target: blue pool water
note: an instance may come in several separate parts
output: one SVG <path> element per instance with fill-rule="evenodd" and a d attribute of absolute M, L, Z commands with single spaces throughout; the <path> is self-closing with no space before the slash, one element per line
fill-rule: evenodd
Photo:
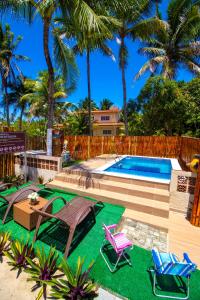
<path fill-rule="evenodd" d="M 162 159 L 143 157 L 129 157 L 129 156 L 124 158 L 118 162 L 114 164 L 105 170 L 107 172 L 113 172 L 122 174 L 126 174 L 138 176 L 149 177 L 159 179 L 165 179 L 170 180 L 171 176 L 171 171 L 172 167 L 170 159 Z"/>

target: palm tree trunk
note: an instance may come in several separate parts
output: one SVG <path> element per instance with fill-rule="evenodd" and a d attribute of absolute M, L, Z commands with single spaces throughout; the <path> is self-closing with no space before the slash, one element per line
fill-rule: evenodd
<path fill-rule="evenodd" d="M 24 107 L 22 107 L 21 110 L 19 118 L 19 129 L 21 132 L 22 128 L 22 122 L 24 111 Z"/>
<path fill-rule="evenodd" d="M 10 126 L 10 119 L 9 104 L 8 94 L 7 87 L 7 80 L 4 76 L 3 74 L 2 82 L 4 89 L 5 93 L 4 97 L 5 95 L 5 107 L 6 117 L 8 129 Z"/>
<path fill-rule="evenodd" d="M 89 126 L 89 135 L 92 136 L 93 128 L 92 128 L 91 111 L 91 90 L 90 73 L 90 51 L 87 47 L 86 53 L 87 61 L 87 75 L 88 91 L 88 110 Z"/>
<path fill-rule="evenodd" d="M 121 66 L 122 74 L 122 78 L 123 94 L 123 103 L 124 115 L 125 131 L 125 135 L 128 136 L 128 128 L 127 111 L 127 94 L 126 85 L 125 68 L 125 64 L 123 56 L 122 58 L 122 62 Z M 122 49 L 123 49 L 125 45 L 124 36 L 122 36 L 121 39 L 121 45 Z"/>
<path fill-rule="evenodd" d="M 47 116 L 48 120 L 47 125 L 47 155 L 51 156 L 52 154 L 52 130 L 53 126 L 54 110 L 54 101 L 53 97 L 54 93 L 54 71 L 52 62 L 49 49 L 49 31 L 50 27 L 51 17 L 44 17 L 43 23 L 44 21 L 43 41 L 44 53 L 48 69 L 48 111 Z"/>

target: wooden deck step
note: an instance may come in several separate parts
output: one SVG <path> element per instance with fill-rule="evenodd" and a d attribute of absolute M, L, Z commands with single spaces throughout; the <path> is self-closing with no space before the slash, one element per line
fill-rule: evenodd
<path fill-rule="evenodd" d="M 168 218 L 169 214 L 169 203 L 165 202 L 147 198 L 134 196 L 132 195 L 114 192 L 90 187 L 86 189 L 81 187 L 76 184 L 65 182 L 58 180 L 54 180 L 47 185 L 47 186 L 51 188 L 57 188 L 65 190 L 69 192 L 76 193 L 83 196 L 89 196 L 101 201 L 124 206 L 125 207 L 137 211 L 144 212 L 148 214 L 159 216 L 164 218 Z"/>
<path fill-rule="evenodd" d="M 95 170 L 90 170 L 78 168 L 69 168 L 71 167 L 62 170 L 64 171 L 60 173 L 56 176 L 57 179 L 57 176 L 62 176 L 62 177 L 71 175 L 75 175 L 83 177 L 96 178 L 97 180 L 101 180 L 112 181 L 122 183 L 127 183 L 132 184 L 143 187 L 155 187 L 153 188 L 168 190 L 169 192 L 169 183 L 158 182 L 154 182 L 147 180 L 136 179 L 123 177 L 117 176 L 103 174 L 95 173 Z"/>
<path fill-rule="evenodd" d="M 153 186 L 152 187 L 148 186 L 145 186 L 147 187 L 137 185 L 130 183 L 120 182 L 108 180 L 92 178 L 87 178 L 84 176 L 77 175 L 73 174 L 68 174 L 68 175 L 61 173 L 56 176 L 56 181 L 60 181 L 67 182 L 74 184 L 77 184 L 77 186 L 84 187 L 88 187 L 109 191 L 126 195 L 131 195 L 133 196 L 146 198 L 163 202 L 169 202 L 169 190 L 159 189 Z"/>
<path fill-rule="evenodd" d="M 146 213 L 133 210 L 129 209 L 126 209 L 123 215 L 124 218 L 126 218 L 134 220 L 151 226 L 166 232 L 168 232 L 169 228 L 169 220 L 165 218 L 159 216 L 151 215 Z"/>

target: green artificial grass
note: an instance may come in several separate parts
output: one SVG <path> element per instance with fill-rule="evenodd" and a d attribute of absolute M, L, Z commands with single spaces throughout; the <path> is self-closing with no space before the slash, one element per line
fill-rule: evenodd
<path fill-rule="evenodd" d="M 104 238 L 104 234 L 102 228 L 102 223 L 109 224 L 118 223 L 124 211 L 123 207 L 112 205 L 104 202 L 104 208 L 96 212 L 96 224 L 90 224 L 90 218 L 86 219 L 82 227 L 77 230 L 73 243 L 70 256 L 68 258 L 69 265 L 74 268 L 76 264 L 78 256 L 85 257 L 85 268 L 94 260 L 95 262 L 91 274 L 91 276 L 97 283 L 105 288 L 130 300 L 153 300 L 158 299 L 153 295 L 152 288 L 152 277 L 150 272 L 148 272 L 149 267 L 152 267 L 151 252 L 135 246 L 129 253 L 132 261 L 132 267 L 122 262 L 121 267 L 114 273 L 110 272 L 103 259 L 99 254 L 99 250 L 102 244 Z M 67 230 L 51 223 L 48 221 L 41 225 L 41 229 L 39 233 L 39 238 L 34 245 L 34 248 L 43 247 L 47 253 L 51 245 L 55 246 L 61 259 L 63 255 L 67 239 Z M 24 240 L 32 240 L 35 230 L 29 231 L 13 221 L 12 212 L 9 218 L 4 225 L 0 224 L 0 232 L 5 231 L 10 232 L 13 239 Z M 190 300 L 200 300 L 200 271 L 198 270 L 191 276 L 190 285 Z M 168 294 L 172 295 L 183 296 L 183 293 L 177 288 L 177 284 L 172 277 L 164 276 L 159 282 L 160 286 L 165 289 L 169 289 Z M 77 195 L 58 190 L 45 189 L 39 193 L 43 197 L 47 199 L 58 196 L 62 196 L 68 201 L 72 200 Z M 63 205 L 62 201 L 58 200 L 53 207 L 54 213 Z M 6 207 L 0 201 L 0 219 L 2 219 Z M 111 263 L 114 258 L 112 249 L 107 251 Z M 15 191 L 15 187 L 0 194 L 5 195 Z M 174 293 L 171 292 L 173 289 Z M 94 200 L 89 198 L 87 199 Z"/>
<path fill-rule="evenodd" d="M 131 259 L 132 267 L 127 264 L 121 265 L 119 269 L 115 273 L 111 273 L 105 263 L 102 257 L 99 255 L 95 262 L 94 266 L 91 273 L 91 277 L 100 285 L 109 290 L 111 290 L 118 294 L 131 300 L 151 300 L 160 299 L 153 295 L 152 286 L 152 273 L 147 271 L 152 265 L 151 252 L 141 248 L 134 246 L 132 250 L 129 252 Z M 163 276 L 159 281 L 159 287 L 162 289 L 157 291 L 162 294 L 164 289 L 165 289 L 167 295 L 177 296 L 182 297 L 186 294 L 178 288 L 177 283 L 172 276 Z M 190 282 L 190 300 L 200 300 L 200 271 L 198 270 L 192 274 Z M 112 261 L 112 256 L 110 252 L 110 261 Z"/>
<path fill-rule="evenodd" d="M 92 218 L 88 217 L 81 227 L 76 230 L 70 255 L 68 258 L 69 266 L 74 267 L 79 256 L 85 257 L 85 267 L 87 267 L 91 262 L 97 258 L 104 235 L 102 228 L 103 223 L 109 224 L 118 223 L 124 211 L 124 208 L 120 206 L 116 206 L 106 203 L 105 203 L 103 208 L 96 212 L 96 224 L 91 223 Z M 47 221 L 41 225 L 39 232 L 38 239 L 34 244 L 34 248 L 40 248 L 44 247 L 45 252 L 49 251 L 51 245 L 55 246 L 61 258 L 63 256 L 68 236 L 68 229 L 52 224 L 52 222 Z M 22 226 L 16 223 L 12 218 L 12 212 L 3 226 L 0 220 L 0 232 L 6 231 L 11 233 L 11 237 L 14 239 L 23 240 L 28 240 L 32 241 L 35 230 L 29 231 Z M 68 201 L 72 200 L 76 195 L 59 190 L 47 188 L 38 193 L 43 197 L 47 199 L 50 199 L 57 196 L 61 196 Z M 63 206 L 63 202 L 60 200 L 55 200 L 53 207 L 53 212 L 57 211 Z M 7 206 L 3 206 L 1 201 L 0 204 L 0 219 L 2 220 L 5 210 Z M 11 189 L 3 192 L 0 194 L 5 195 L 15 191 L 15 187 Z M 92 201 L 94 199 L 86 198 Z M 54 223 L 55 219 L 53 219 Z"/>

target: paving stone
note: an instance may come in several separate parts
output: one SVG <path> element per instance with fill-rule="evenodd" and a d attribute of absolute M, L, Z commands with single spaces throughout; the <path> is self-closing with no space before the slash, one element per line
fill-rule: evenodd
<path fill-rule="evenodd" d="M 167 247 L 167 233 L 143 223 L 137 221 L 133 221 L 129 219 L 125 219 L 123 223 L 122 224 L 123 231 L 127 236 L 133 243 L 134 244 L 146 249 L 151 249 L 154 247 L 158 248 L 158 250 L 162 251 L 166 251 Z"/>

